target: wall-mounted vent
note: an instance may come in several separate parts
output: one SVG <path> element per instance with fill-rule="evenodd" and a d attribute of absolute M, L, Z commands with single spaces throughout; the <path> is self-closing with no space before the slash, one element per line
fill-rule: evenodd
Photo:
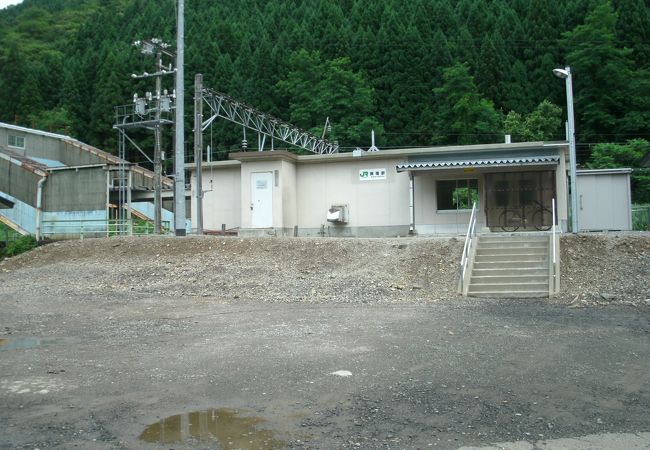
<path fill-rule="evenodd" d="M 344 224 L 348 222 L 348 205 L 332 205 L 329 209 L 327 215 L 327 221 L 332 223 L 339 224 Z"/>

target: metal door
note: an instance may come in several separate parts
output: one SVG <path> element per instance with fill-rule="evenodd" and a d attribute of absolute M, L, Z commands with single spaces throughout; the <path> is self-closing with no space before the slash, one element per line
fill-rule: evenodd
<path fill-rule="evenodd" d="M 579 226 L 580 230 L 594 231 L 601 230 L 632 230 L 629 193 L 629 181 L 627 176 L 601 174 L 603 175 L 581 175 L 577 177 L 578 212 Z"/>
<path fill-rule="evenodd" d="M 273 224 L 273 208 L 272 204 L 273 196 L 273 176 L 272 172 L 259 172 L 251 174 L 251 218 L 252 228 L 270 228 Z"/>
<path fill-rule="evenodd" d="M 550 228 L 552 220 L 552 199 L 556 197 L 555 188 L 555 171 L 545 171 L 505 172 L 486 174 L 485 180 L 486 192 L 486 206 L 487 226 L 493 228 L 513 225 L 504 221 L 510 214 L 518 220 L 514 227 L 521 231 Z"/>

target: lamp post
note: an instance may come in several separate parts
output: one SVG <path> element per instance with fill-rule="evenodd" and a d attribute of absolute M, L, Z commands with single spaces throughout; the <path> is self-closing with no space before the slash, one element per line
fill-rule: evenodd
<path fill-rule="evenodd" d="M 572 77 L 570 67 L 566 65 L 565 69 L 557 68 L 553 70 L 554 75 L 565 80 L 566 84 L 567 109 L 568 131 L 570 174 L 570 184 L 571 216 L 571 231 L 577 234 L 579 230 L 578 225 L 577 192 L 576 187 L 576 154 L 575 131 L 574 113 L 573 104 L 573 98 Z"/>

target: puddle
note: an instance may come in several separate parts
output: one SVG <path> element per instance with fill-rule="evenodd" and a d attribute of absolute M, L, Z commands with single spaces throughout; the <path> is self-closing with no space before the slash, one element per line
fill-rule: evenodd
<path fill-rule="evenodd" d="M 32 349 L 47 346 L 59 345 L 66 344 L 72 340 L 69 338 L 50 338 L 28 337 L 11 337 L 9 338 L 0 338 L 0 351 Z"/>
<path fill-rule="evenodd" d="M 221 449 L 225 450 L 280 449 L 285 447 L 286 442 L 276 439 L 275 434 L 272 430 L 257 428 L 267 421 L 261 418 L 246 416 L 240 416 L 237 410 L 222 408 L 224 409 L 211 409 L 176 415 L 163 419 L 147 427 L 139 437 L 140 440 L 151 443 L 165 444 L 198 441 L 207 441 L 218 442 Z"/>

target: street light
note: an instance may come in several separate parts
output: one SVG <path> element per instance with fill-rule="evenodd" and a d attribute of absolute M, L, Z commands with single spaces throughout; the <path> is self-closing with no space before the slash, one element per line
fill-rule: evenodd
<path fill-rule="evenodd" d="M 578 234 L 578 216 L 577 201 L 576 178 L 576 154 L 575 131 L 574 113 L 573 104 L 573 98 L 572 79 L 570 67 L 567 66 L 563 69 L 559 68 L 553 69 L 553 74 L 566 81 L 567 112 L 568 126 L 569 153 L 570 173 L 570 189 L 571 211 L 571 231 Z"/>

